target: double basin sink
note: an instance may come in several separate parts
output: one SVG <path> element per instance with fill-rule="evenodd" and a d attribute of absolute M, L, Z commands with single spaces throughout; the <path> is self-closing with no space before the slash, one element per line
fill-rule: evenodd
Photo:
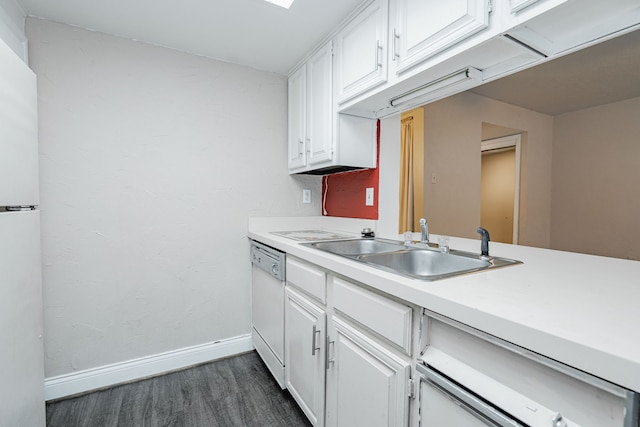
<path fill-rule="evenodd" d="M 464 274 L 522 263 L 519 261 L 505 258 L 481 256 L 473 253 L 455 250 L 450 250 L 446 252 L 422 243 L 404 243 L 392 240 L 373 238 L 325 241 L 303 244 L 306 246 L 341 256 L 387 271 L 407 277 L 428 281 L 432 281 Z"/>

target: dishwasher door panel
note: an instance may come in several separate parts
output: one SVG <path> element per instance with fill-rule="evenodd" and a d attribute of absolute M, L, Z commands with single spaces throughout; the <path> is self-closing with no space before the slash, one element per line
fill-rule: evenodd
<path fill-rule="evenodd" d="M 282 364 L 284 360 L 284 305 L 285 301 L 284 294 L 285 283 L 260 268 L 252 266 L 252 323 L 254 328 L 268 345 Z"/>

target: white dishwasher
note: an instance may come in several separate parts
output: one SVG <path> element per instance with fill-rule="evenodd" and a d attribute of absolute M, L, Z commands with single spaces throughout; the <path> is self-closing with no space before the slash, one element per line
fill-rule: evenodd
<path fill-rule="evenodd" d="M 251 241 L 252 285 L 252 343 L 281 388 L 285 389 L 284 344 L 284 317 L 285 295 L 285 253 L 255 241 Z"/>

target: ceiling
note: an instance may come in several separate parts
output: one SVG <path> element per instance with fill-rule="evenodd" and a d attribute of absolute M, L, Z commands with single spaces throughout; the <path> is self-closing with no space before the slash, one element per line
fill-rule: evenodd
<path fill-rule="evenodd" d="M 640 29 L 632 32 L 517 73 L 483 85 L 470 90 L 475 93 L 545 114 L 556 115 L 632 98 L 640 96 Z"/>
<path fill-rule="evenodd" d="M 281 74 L 287 74 L 296 64 L 328 35 L 360 4 L 363 0 L 296 0 L 288 10 L 260 0 L 119 0 L 99 1 L 77 0 L 15 0 L 27 15 L 34 16 L 128 38 L 177 49 L 191 53 Z"/>
<path fill-rule="evenodd" d="M 24 10 L 26 14 L 119 36 L 177 49 L 191 53 L 285 75 L 361 4 L 363 0 L 295 0 L 291 8 L 287 10 L 261 0 L 111 0 L 107 2 L 95 2 L 84 0 L 15 0 Z M 640 96 L 640 34 L 639 30 L 486 84 L 472 90 L 476 93 L 546 114 L 555 115 Z"/>

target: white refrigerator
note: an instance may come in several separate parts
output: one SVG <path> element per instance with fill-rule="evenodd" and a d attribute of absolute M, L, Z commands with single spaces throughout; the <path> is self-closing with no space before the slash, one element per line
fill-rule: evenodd
<path fill-rule="evenodd" d="M 0 427 L 33 426 L 45 426 L 43 343 L 43 324 L 40 249 L 40 226 L 38 186 L 37 96 L 35 75 L 4 42 L 0 41 Z"/>

